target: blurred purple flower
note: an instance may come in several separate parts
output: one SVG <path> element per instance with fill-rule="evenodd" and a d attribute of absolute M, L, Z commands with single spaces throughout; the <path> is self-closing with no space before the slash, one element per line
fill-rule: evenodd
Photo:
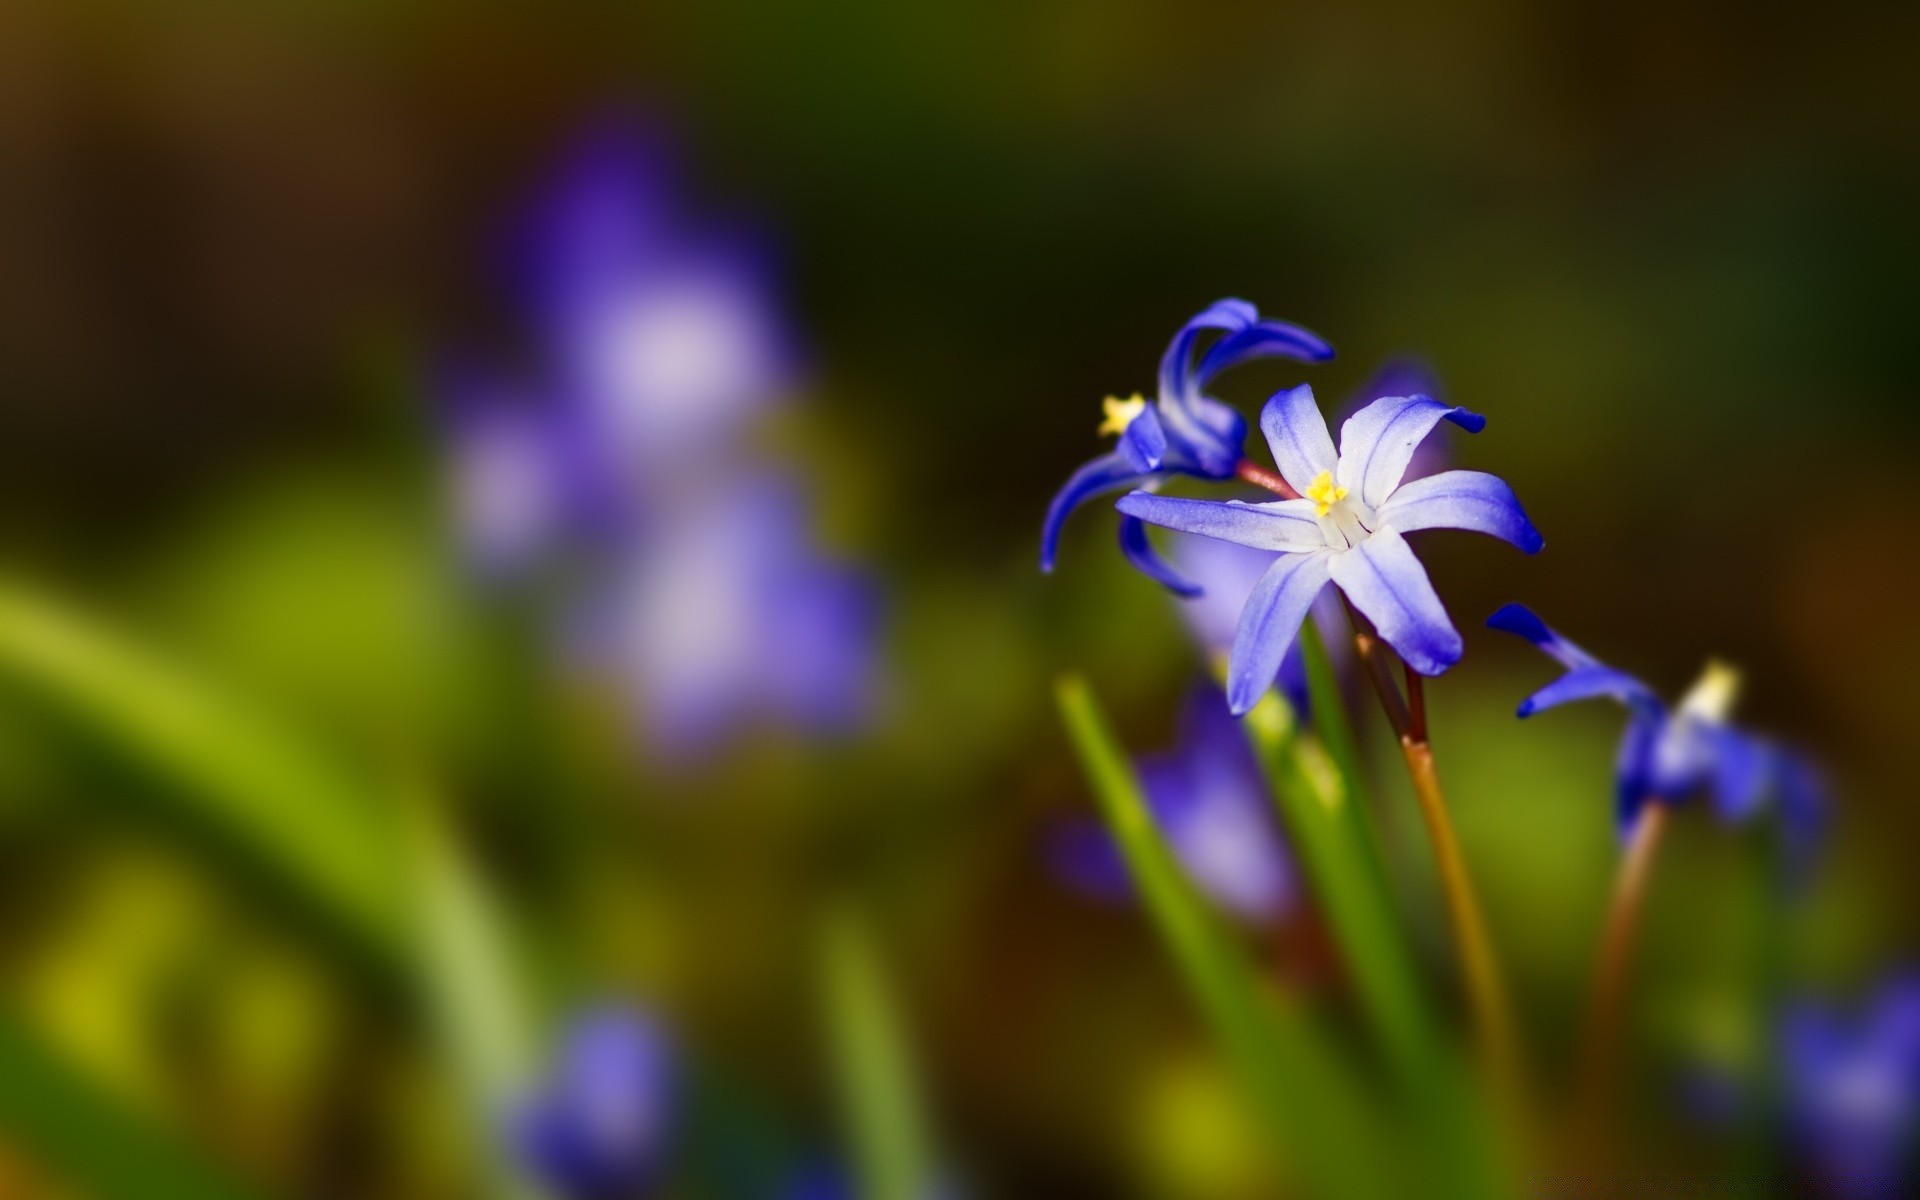
<path fill-rule="evenodd" d="M 545 1081 L 514 1115 L 513 1144 L 528 1172 L 567 1200 L 608 1200 L 637 1196 L 660 1176 L 672 1145 L 678 1072 L 672 1047 L 664 1030 L 648 1014 L 628 1008 L 610 1007 L 589 1012 L 571 1024 Z"/>
<path fill-rule="evenodd" d="M 1197 687 L 1186 705 L 1180 743 L 1174 751 L 1140 760 L 1138 766 L 1148 805 L 1168 845 L 1195 884 L 1225 909 L 1251 922 L 1276 920 L 1292 906 L 1296 889 L 1293 866 L 1273 816 L 1264 779 L 1244 736 L 1216 688 Z M 1130 880 L 1119 850 L 1104 827 L 1089 819 L 1077 819 L 1059 826 L 1051 848 L 1056 866 L 1067 881 L 1086 894 L 1118 901 L 1131 895 Z"/>
<path fill-rule="evenodd" d="M 1439 527 L 1489 533 L 1533 554 L 1543 543 L 1508 486 L 1494 475 L 1457 470 L 1406 483 L 1402 479 L 1416 449 L 1443 419 L 1476 433 L 1485 423 L 1481 416 L 1419 395 L 1376 399 L 1344 423 L 1338 452 L 1307 385 L 1274 395 L 1260 420 L 1280 473 L 1302 498 L 1255 504 L 1172 498 L 1134 491 L 1117 503 L 1123 513 L 1150 523 L 1271 551 L 1279 554 L 1242 609 L 1230 656 L 1228 700 L 1234 714 L 1248 712 L 1272 684 L 1310 608 L 1330 582 L 1339 588 L 1413 671 L 1440 674 L 1461 657 L 1462 643 L 1404 533 Z"/>
<path fill-rule="evenodd" d="M 800 489 L 786 480 L 729 479 L 712 494 L 696 498 L 672 522 L 662 522 L 600 596 L 585 628 L 584 652 L 592 663 L 610 665 L 634 698 L 646 730 L 654 744 L 697 752 L 725 732 L 758 720 L 820 734 L 853 728 L 870 712 L 875 691 L 877 598 L 866 575 L 818 555 L 810 544 Z"/>
<path fill-rule="evenodd" d="M 1823 1185 L 1848 1196 L 1913 1196 L 1910 1157 L 1920 1118 L 1920 976 L 1908 973 L 1885 982 L 1864 1013 L 1851 1021 L 1825 1005 L 1805 1000 L 1789 1008 L 1781 1027 L 1781 1051 L 1789 1129 Z"/>
<path fill-rule="evenodd" d="M 1155 400 L 1107 398 L 1100 433 L 1118 435 L 1118 448 L 1083 465 L 1053 498 L 1042 526 L 1041 571 L 1053 570 L 1061 527 L 1074 509 L 1098 494 L 1153 484 L 1178 473 L 1212 479 L 1233 478 L 1241 459 L 1247 424 L 1238 412 L 1204 393 L 1215 377 L 1229 368 L 1258 358 L 1277 357 L 1317 363 L 1333 357 L 1332 347 L 1311 332 L 1283 321 L 1261 320 L 1254 306 L 1236 298 L 1215 303 L 1181 327 L 1162 358 Z M 1161 561 L 1148 543 L 1143 524 L 1128 515 L 1119 524 L 1122 553 L 1142 572 L 1182 595 L 1194 594 L 1198 589 Z M 1197 340 L 1212 329 L 1222 334 L 1196 358 Z"/>
<path fill-rule="evenodd" d="M 1750 819 L 1770 796 L 1776 798 L 1786 846 L 1797 871 L 1803 869 L 1824 823 L 1824 790 L 1814 768 L 1803 758 L 1732 726 L 1728 720 L 1738 689 L 1739 673 L 1719 662 L 1710 662 L 1698 683 L 1670 710 L 1644 682 L 1604 664 L 1557 633 L 1526 607 L 1510 603 L 1488 618 L 1488 626 L 1523 637 L 1566 668 L 1566 673 L 1525 700 L 1517 712 L 1523 718 L 1566 702 L 1597 697 L 1611 698 L 1627 707 L 1631 716 L 1618 753 L 1616 773 L 1616 815 L 1623 840 L 1649 799 L 1677 805 L 1702 792 L 1711 792 L 1717 814 L 1732 824 Z"/>
<path fill-rule="evenodd" d="M 514 224 L 509 250 L 531 330 L 533 383 L 505 387 L 483 371 L 451 371 L 441 383 L 448 402 L 455 509 L 468 559 L 488 579 L 521 579 L 564 558 L 572 594 L 569 649 L 623 686 L 655 747 L 673 753 L 703 750 L 736 725 L 763 720 L 813 732 L 848 727 L 870 711 L 876 602 L 868 580 L 815 550 L 800 489 L 749 452 L 748 428 L 792 388 L 795 356 L 761 256 L 745 235 L 697 229 L 677 208 L 673 177 L 659 141 L 626 123 L 589 130 Z"/>

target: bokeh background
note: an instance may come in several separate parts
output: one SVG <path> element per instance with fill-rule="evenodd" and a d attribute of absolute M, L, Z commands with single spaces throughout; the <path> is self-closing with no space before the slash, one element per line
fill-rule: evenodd
<path fill-rule="evenodd" d="M 1920 108 L 1909 84 L 1920 13 L 1888 4 L 1763 13 L 1742 5 L 977 5 L 41 4 L 0 11 L 0 570 L 365 763 L 411 763 L 448 797 L 550 1013 L 610 993 L 658 1005 L 754 1138 L 832 1155 L 836 1137 L 808 979 L 813 902 L 828 891 L 868 903 L 942 1146 L 984 1195 L 1262 1195 L 1259 1153 L 1237 1129 L 1225 1077 L 1138 913 L 1077 897 L 1048 869 L 1046 830 L 1090 805 L 1051 707 L 1054 676 L 1084 670 L 1136 747 L 1166 745 L 1189 681 L 1204 668 L 1167 597 L 1113 554 L 1111 515 L 1078 515 L 1052 577 L 1035 570 L 1040 513 L 1067 471 L 1097 451 L 1098 398 L 1149 389 L 1165 338 L 1209 300 L 1237 294 L 1328 337 L 1335 363 L 1245 367 L 1218 393 L 1251 413 L 1271 390 L 1307 379 L 1330 407 L 1391 354 L 1416 352 L 1490 428 L 1455 454 L 1512 482 L 1548 542 L 1536 560 L 1479 539 L 1436 539 L 1425 553 L 1469 652 L 1430 692 L 1439 756 L 1543 1060 L 1563 1064 L 1614 855 L 1608 810 L 1615 713 L 1578 709 L 1516 724 L 1511 706 L 1550 674 L 1537 656 L 1478 627 L 1499 603 L 1524 600 L 1597 653 L 1677 694 L 1712 654 L 1746 669 L 1742 716 L 1816 754 L 1836 785 L 1836 834 L 1794 930 L 1794 977 L 1842 995 L 1871 981 L 1919 936 L 1911 754 L 1920 648 L 1913 300 L 1920 263 Z M 864 729 L 820 743 L 758 729 L 696 766 L 664 762 L 558 675 L 530 611 L 472 584 L 455 554 L 432 369 L 446 348 L 500 345 L 511 318 L 488 256 L 498 221 L 584 121 L 619 108 L 670 129 L 687 197 L 766 232 L 805 359 L 803 397 L 765 435 L 812 479 L 822 541 L 870 570 L 883 598 L 881 703 Z M 143 770 L 25 686 L 0 690 L 0 964 L 6 1025 L 111 1100 L 274 1195 L 470 1195 L 476 1169 L 431 1034 L 387 979 Z M 1756 861 L 1745 841 L 1688 818 L 1657 888 L 1640 1015 L 1648 1161 L 1686 1160 L 1685 1078 L 1762 1037 L 1739 998 Z M 1444 979 L 1444 933 L 1411 803 L 1380 756 L 1381 806 L 1413 920 Z M 25 1125 L 0 1130 L 0 1194 L 89 1195 Z M 1311 977 L 1312 951 L 1279 939 L 1274 970 Z"/>

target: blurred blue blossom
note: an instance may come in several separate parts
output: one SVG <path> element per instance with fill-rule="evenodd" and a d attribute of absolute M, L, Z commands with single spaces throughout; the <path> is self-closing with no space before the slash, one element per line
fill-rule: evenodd
<path fill-rule="evenodd" d="M 1332 358 L 1333 349 L 1316 335 L 1298 326 L 1275 320 L 1261 320 L 1253 304 L 1225 298 L 1194 317 L 1176 334 L 1161 361 L 1156 398 L 1106 399 L 1100 433 L 1118 435 L 1117 449 L 1082 466 L 1053 498 L 1043 523 L 1041 569 L 1053 570 L 1060 531 L 1070 512 L 1098 494 L 1150 484 L 1179 473 L 1212 479 L 1232 478 L 1241 462 L 1247 423 L 1239 413 L 1205 393 L 1219 373 L 1245 362 L 1269 356 L 1316 363 Z M 1129 516 L 1120 521 L 1122 551 L 1137 568 L 1180 594 L 1194 594 L 1198 589 L 1156 556 L 1139 521 Z M 1203 352 L 1196 354 L 1199 339 L 1210 330 L 1221 333 Z"/>
<path fill-rule="evenodd" d="M 1296 879 L 1290 857 L 1275 821 L 1263 776 L 1243 733 L 1214 686 L 1197 687 L 1186 705 L 1179 744 L 1173 751 L 1141 760 L 1137 766 L 1149 808 L 1167 843 L 1192 880 L 1220 906 L 1249 921 L 1267 922 L 1284 915 L 1295 901 Z M 1065 879 L 1088 895 L 1117 901 L 1132 896 L 1128 872 L 1111 835 L 1097 821 L 1075 820 L 1059 827 L 1052 847 L 1056 864 Z"/>
<path fill-rule="evenodd" d="M 754 425 L 795 387 L 793 339 L 776 304 L 764 256 L 746 234 L 702 229 L 680 212 L 663 148 L 630 125 L 611 123 L 590 130 L 514 223 L 509 252 L 531 346 L 525 380 L 466 366 L 444 375 L 456 518 L 467 557 L 483 578 L 510 583 L 539 575 L 559 580 L 562 641 L 573 663 L 619 687 L 650 745 L 673 754 L 699 753 L 742 726 L 764 723 L 809 733 L 845 730 L 870 712 L 878 605 L 868 577 L 816 549 L 803 488 L 790 468 L 766 461 L 750 443 Z"/>
<path fill-rule="evenodd" d="M 1721 662 L 1710 662 L 1697 684 L 1671 709 L 1641 680 L 1606 665 L 1553 630 L 1525 606 L 1509 604 L 1491 616 L 1487 625 L 1525 638 L 1567 669 L 1565 674 L 1524 700 L 1517 712 L 1522 718 L 1569 701 L 1605 696 L 1626 706 L 1631 716 L 1617 755 L 1616 810 L 1621 836 L 1626 838 L 1643 806 L 1650 800 L 1679 805 L 1702 792 L 1710 792 L 1719 817 L 1735 824 L 1750 819 L 1770 796 L 1776 799 L 1788 851 L 1803 866 L 1823 826 L 1824 789 L 1814 768 L 1803 758 L 1728 723 L 1739 686 L 1739 673 Z"/>
<path fill-rule="evenodd" d="M 1920 1115 L 1920 977 L 1909 972 L 1887 980 L 1858 1019 L 1848 1019 L 1826 1005 L 1804 1000 L 1790 1007 L 1782 1023 L 1781 1048 L 1789 1132 L 1824 1186 L 1850 1196 L 1913 1196 L 1910 1157 Z"/>
<path fill-rule="evenodd" d="M 569 1027 L 545 1081 L 514 1116 L 512 1141 L 529 1173 L 567 1200 L 612 1200 L 637 1196 L 659 1178 L 672 1147 L 678 1073 L 672 1046 L 664 1030 L 647 1014 L 630 1008 L 608 1007 L 584 1014 Z"/>
<path fill-rule="evenodd" d="M 1235 715 L 1249 711 L 1273 682 L 1310 608 L 1330 581 L 1337 586 L 1414 671 L 1439 675 L 1460 658 L 1463 646 L 1426 574 L 1402 534 L 1437 527 L 1490 533 L 1532 554 L 1543 544 L 1507 484 L 1488 473 L 1454 470 L 1406 483 L 1402 480 L 1417 448 L 1443 419 L 1477 433 L 1485 418 L 1421 395 L 1376 399 L 1344 423 L 1338 452 L 1307 385 L 1277 393 L 1264 408 L 1260 421 L 1281 475 L 1301 498 L 1254 504 L 1173 498 L 1137 490 L 1118 501 L 1121 512 L 1149 523 L 1276 552 L 1279 556 L 1251 593 L 1240 616 L 1230 655 L 1228 700 Z"/>

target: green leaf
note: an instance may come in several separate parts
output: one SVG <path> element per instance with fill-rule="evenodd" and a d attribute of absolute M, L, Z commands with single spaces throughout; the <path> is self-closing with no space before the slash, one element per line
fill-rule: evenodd
<path fill-rule="evenodd" d="M 905 1036 L 889 998 L 877 952 L 859 915 L 847 907 L 833 907 L 822 915 L 818 936 L 819 974 L 828 1039 L 836 1061 L 839 1092 L 864 1196 L 872 1200 L 925 1200 L 936 1193 L 937 1179 Z"/>
<path fill-rule="evenodd" d="M 537 1194 L 523 1177 L 501 1136 L 501 1127 L 532 1079 L 535 1060 L 534 1042 L 507 933 L 481 875 L 475 871 L 434 797 L 420 794 L 409 805 L 406 850 L 414 897 L 421 987 L 442 1054 L 455 1075 L 490 1183 L 489 1193 L 499 1197 L 525 1197 Z"/>
<path fill-rule="evenodd" d="M 127 1200 L 245 1200 L 258 1195 L 178 1140 L 135 1116 L 91 1086 L 10 1016 L 0 1015 L 0 1131 L 67 1183 L 77 1185 L 88 1194 Z"/>
<path fill-rule="evenodd" d="M 1299 1179 L 1305 1194 L 1328 1197 L 1414 1195 L 1396 1157 L 1378 1152 L 1391 1136 L 1381 1111 L 1351 1062 L 1335 1053 L 1337 1038 L 1299 1005 L 1270 997 L 1243 949 L 1192 887 L 1158 832 L 1132 768 L 1083 681 L 1070 676 L 1059 683 L 1058 698 L 1068 731 L 1145 905 L 1179 972 L 1242 1078 L 1284 1166 Z"/>
<path fill-rule="evenodd" d="M 184 669 L 121 639 L 17 582 L 0 580 L 0 671 L 67 715 L 103 733 L 116 748 L 137 758 L 148 770 L 176 785 L 182 803 L 193 806 L 208 825 L 221 831 L 356 937 L 397 959 L 402 927 L 388 827 L 367 788 L 258 709 L 207 684 Z"/>

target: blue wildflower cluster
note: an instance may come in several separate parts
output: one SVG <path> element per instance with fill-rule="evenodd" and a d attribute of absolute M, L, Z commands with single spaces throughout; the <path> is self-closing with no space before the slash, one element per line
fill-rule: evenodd
<path fill-rule="evenodd" d="M 564 580 L 560 651 L 617 683 L 653 747 L 671 752 L 704 748 L 734 728 L 761 722 L 825 733 L 860 723 L 872 706 L 875 597 L 866 576 L 824 554 L 814 543 L 805 487 L 794 469 L 757 451 L 751 434 L 798 386 L 794 340 L 773 298 L 764 252 L 742 232 L 705 232 L 678 211 L 663 150 L 626 125 L 594 129 L 515 223 L 507 248 L 528 346 L 518 373 L 458 364 L 443 380 L 451 429 L 455 513 L 468 560 L 483 579 L 516 584 L 537 575 Z"/>

